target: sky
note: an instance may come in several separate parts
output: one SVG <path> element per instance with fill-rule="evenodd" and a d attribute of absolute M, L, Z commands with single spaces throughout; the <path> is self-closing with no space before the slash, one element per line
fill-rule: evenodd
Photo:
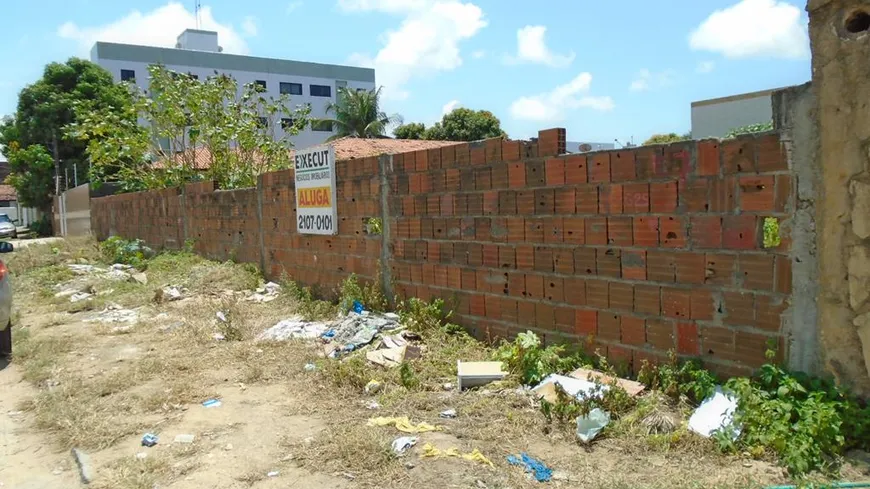
<path fill-rule="evenodd" d="M 490 110 L 501 120 L 503 129 L 514 139 L 527 139 L 546 127 L 566 127 L 569 141 L 640 143 L 653 133 L 684 133 L 690 130 L 690 105 L 693 101 L 803 83 L 812 77 L 804 0 L 625 0 L 606 2 L 587 0 L 274 0 L 203 0 L 200 18 L 202 29 L 217 30 L 225 52 L 305 61 L 375 67 L 377 84 L 383 86 L 383 110 L 401 115 L 405 122 L 433 123 L 455 107 Z M 0 116 L 14 113 L 19 89 L 38 79 L 46 63 L 87 56 L 95 40 L 173 47 L 180 32 L 196 25 L 193 0 L 43 0 L 39 2 L 7 2 L 0 24 Z"/>

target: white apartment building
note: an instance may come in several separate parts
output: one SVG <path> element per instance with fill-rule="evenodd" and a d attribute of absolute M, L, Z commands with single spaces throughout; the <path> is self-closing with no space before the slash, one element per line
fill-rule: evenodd
<path fill-rule="evenodd" d="M 374 69 L 228 54 L 224 53 L 219 45 L 217 32 L 187 29 L 179 37 L 175 48 L 167 48 L 104 42 L 97 42 L 91 50 L 91 60 L 111 72 L 117 81 L 132 81 L 143 90 L 147 90 L 149 82 L 148 67 L 158 63 L 170 70 L 204 79 L 217 73 L 232 76 L 240 86 L 250 83 L 257 83 L 265 88 L 267 94 L 276 97 L 280 94 L 289 94 L 291 106 L 310 104 L 312 118 L 327 118 L 325 110 L 329 103 L 335 102 L 338 88 L 370 90 L 376 88 Z M 322 143 L 334 133 L 331 127 L 308 127 L 290 140 L 297 149 Z M 279 128 L 276 132 L 283 137 L 283 130 Z"/>

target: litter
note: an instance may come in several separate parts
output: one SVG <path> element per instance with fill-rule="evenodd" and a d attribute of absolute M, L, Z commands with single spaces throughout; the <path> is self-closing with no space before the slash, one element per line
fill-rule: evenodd
<path fill-rule="evenodd" d="M 370 410 L 376 410 L 380 409 L 381 405 L 376 401 L 371 401 L 366 404 L 366 408 Z"/>
<path fill-rule="evenodd" d="M 312 372 L 316 370 L 316 365 L 312 363 L 309 363 L 304 366 L 304 370 L 308 372 Z"/>
<path fill-rule="evenodd" d="M 594 408 L 587 415 L 579 416 L 576 420 L 576 435 L 581 442 L 588 443 L 594 439 L 610 422 L 610 415 L 599 408 Z"/>
<path fill-rule="evenodd" d="M 131 265 L 120 263 L 114 263 L 110 268 L 114 270 L 118 270 L 122 271 L 129 270 L 133 268 Z"/>
<path fill-rule="evenodd" d="M 130 276 L 130 277 L 133 281 L 138 283 L 142 285 L 147 285 L 148 281 L 147 276 L 145 273 L 139 272 L 141 273 L 135 273 L 131 275 Z"/>
<path fill-rule="evenodd" d="M 609 385 L 614 381 L 614 378 L 596 370 L 580 368 L 570 373 L 569 376 L 578 379 L 593 382 L 597 380 L 600 384 Z M 630 396 L 638 396 L 646 387 L 641 383 L 617 377 L 615 380 L 617 385 L 626 391 Z"/>
<path fill-rule="evenodd" d="M 252 295 L 248 296 L 245 300 L 250 302 L 265 303 L 271 302 L 277 298 L 280 290 L 280 285 L 273 282 L 269 282 L 262 287 L 256 290 Z"/>
<path fill-rule="evenodd" d="M 367 360 L 375 364 L 385 367 L 390 368 L 398 366 L 404 361 L 419 358 L 420 354 L 420 349 L 412 345 L 406 345 L 404 346 L 370 351 L 366 353 Z"/>
<path fill-rule="evenodd" d="M 452 419 L 457 417 L 457 411 L 454 409 L 447 409 L 449 410 L 442 411 L 439 415 L 441 418 Z"/>
<path fill-rule="evenodd" d="M 202 405 L 206 408 L 220 407 L 222 404 L 221 400 L 215 399 L 210 399 L 203 402 Z"/>
<path fill-rule="evenodd" d="M 609 386 L 571 377 L 555 374 L 545 378 L 539 385 L 532 389 L 532 393 L 541 398 L 553 403 L 557 402 L 558 397 L 556 385 L 560 387 L 570 396 L 582 400 L 590 397 L 597 396 L 601 393 L 609 390 Z"/>
<path fill-rule="evenodd" d="M 123 309 L 115 305 L 111 305 L 102 311 L 83 321 L 88 322 L 113 323 L 132 323 L 138 321 L 139 317 L 139 313 L 135 310 Z"/>
<path fill-rule="evenodd" d="M 408 417 L 376 417 L 368 420 L 367 425 L 370 426 L 393 426 L 399 431 L 407 433 L 420 433 L 438 431 L 442 431 L 441 427 L 422 422 L 416 425 L 412 424 Z"/>
<path fill-rule="evenodd" d="M 76 275 L 85 275 L 97 273 L 106 273 L 106 270 L 93 265 L 87 264 L 67 264 L 68 268 Z"/>
<path fill-rule="evenodd" d="M 504 368 L 502 362 L 466 362 L 458 361 L 457 368 L 459 390 L 485 385 L 495 381 L 503 380 L 508 375 Z"/>
<path fill-rule="evenodd" d="M 381 337 L 382 344 L 386 349 L 390 349 L 399 348 L 404 346 L 408 344 L 408 341 L 403 338 L 399 333 L 395 335 L 390 335 Z"/>
<path fill-rule="evenodd" d="M 508 456 L 507 459 L 508 463 L 512 465 L 525 467 L 526 472 L 532 473 L 538 482 L 547 482 L 551 480 L 552 476 L 552 469 L 548 468 L 544 463 L 533 458 L 526 453 L 521 453 L 519 457 L 512 455 Z"/>
<path fill-rule="evenodd" d="M 257 341 L 285 341 L 291 339 L 314 339 L 322 336 L 328 329 L 326 323 L 314 322 L 310 322 L 297 319 L 287 319 L 279 322 L 266 330 L 257 337 Z"/>
<path fill-rule="evenodd" d="M 333 339 L 336 334 L 336 330 L 334 329 L 329 329 L 328 331 L 324 332 L 321 336 L 321 338 L 326 339 Z"/>
<path fill-rule="evenodd" d="M 79 293 L 75 293 L 70 296 L 70 302 L 73 303 L 79 302 L 81 301 L 90 299 L 93 295 L 87 292 L 77 292 Z"/>
<path fill-rule="evenodd" d="M 161 289 L 162 293 L 161 299 L 165 301 L 175 301 L 179 300 L 183 298 L 183 292 L 186 290 L 181 287 L 177 286 L 168 286 Z"/>
<path fill-rule="evenodd" d="M 281 473 L 278 471 L 272 471 L 267 473 L 267 477 L 272 478 L 276 477 Z"/>
<path fill-rule="evenodd" d="M 407 450 L 416 445 L 418 438 L 416 437 L 399 437 L 392 442 L 391 446 L 393 451 L 396 455 L 400 456 L 404 455 Z"/>
<path fill-rule="evenodd" d="M 358 301 L 354 301 L 352 306 L 352 310 L 358 314 L 362 314 L 364 310 L 365 310 L 363 305 L 359 302 Z"/>
<path fill-rule="evenodd" d="M 174 439 L 174 443 L 190 444 L 194 442 L 195 439 L 195 435 L 189 434 L 178 434 L 180 435 L 176 435 Z"/>
<path fill-rule="evenodd" d="M 491 460 L 484 456 L 478 449 L 474 449 L 472 452 L 463 454 L 456 448 L 452 448 L 445 450 L 441 450 L 428 443 L 423 448 L 420 458 L 436 458 L 455 457 L 470 461 L 482 463 L 493 467 L 494 465 Z"/>
<path fill-rule="evenodd" d="M 225 335 L 221 333 L 214 333 L 213 336 L 214 339 L 218 341 L 221 341 L 225 340 Z"/>
<path fill-rule="evenodd" d="M 228 320 L 224 312 L 220 311 L 217 311 L 216 314 L 216 318 L 220 321 L 225 323 L 229 321 Z"/>
<path fill-rule="evenodd" d="M 339 344 L 346 345 L 351 351 L 362 347 L 372 342 L 377 334 L 383 331 L 387 331 L 399 328 L 398 319 L 393 317 L 396 315 L 385 315 L 371 313 L 365 314 L 359 314 L 351 311 L 339 324 L 335 326 L 336 333 L 333 339 Z"/>
<path fill-rule="evenodd" d="M 382 384 L 375 380 L 371 380 L 365 385 L 364 392 L 367 394 L 374 394 L 378 392 L 382 389 Z"/>
<path fill-rule="evenodd" d="M 143 436 L 141 442 L 142 446 L 151 447 L 155 446 L 158 442 L 158 438 L 155 434 L 148 433 Z"/>
<path fill-rule="evenodd" d="M 731 394 L 727 394 L 722 390 L 721 386 L 717 386 L 714 393 L 706 399 L 700 405 L 691 416 L 688 423 L 688 429 L 704 437 L 709 437 L 716 431 L 723 428 L 732 427 L 734 423 L 734 413 L 737 407 L 737 401 Z M 734 427 L 733 432 L 733 438 L 736 439 L 740 433 L 740 427 Z"/>

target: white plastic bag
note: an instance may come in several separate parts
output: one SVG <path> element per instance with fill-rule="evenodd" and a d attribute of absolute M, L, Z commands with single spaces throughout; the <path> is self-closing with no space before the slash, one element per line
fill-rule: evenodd
<path fill-rule="evenodd" d="M 588 443 L 594 439 L 610 422 L 610 414 L 598 408 L 590 410 L 588 415 L 578 417 L 576 421 L 577 426 L 576 431 L 576 435 L 581 442 Z"/>

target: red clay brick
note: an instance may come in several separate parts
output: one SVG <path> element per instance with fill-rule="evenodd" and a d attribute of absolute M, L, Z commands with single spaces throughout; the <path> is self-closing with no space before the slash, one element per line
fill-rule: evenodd
<path fill-rule="evenodd" d="M 565 302 L 572 305 L 581 306 L 586 305 L 586 283 L 584 279 L 574 277 L 564 278 L 563 284 L 564 290 L 564 296 Z"/>
<path fill-rule="evenodd" d="M 582 275 L 586 274 L 589 275 L 593 275 L 597 274 L 596 267 L 596 255 L 595 248 L 579 247 L 574 250 L 574 255 L 575 273 Z"/>
<path fill-rule="evenodd" d="M 790 294 L 792 290 L 792 263 L 791 259 L 785 256 L 778 255 L 776 258 L 775 267 L 775 278 L 776 282 L 774 291 L 785 294 Z"/>
<path fill-rule="evenodd" d="M 535 304 L 536 316 L 536 326 L 543 328 L 552 328 L 555 324 L 555 317 L 554 306 L 540 302 Z"/>
<path fill-rule="evenodd" d="M 701 349 L 703 357 L 710 357 L 720 359 L 729 359 L 733 356 L 734 348 L 734 334 L 733 330 L 727 328 L 710 326 L 704 326 L 700 328 Z"/>
<path fill-rule="evenodd" d="M 519 300 L 517 304 L 518 312 L 518 316 L 520 324 L 527 325 L 534 325 L 536 320 L 536 309 L 535 307 L 536 303 L 527 301 Z"/>
<path fill-rule="evenodd" d="M 782 314 L 785 310 L 788 304 L 783 299 L 765 295 L 757 295 L 755 299 L 756 317 L 756 324 L 758 328 L 773 332 L 780 332 L 782 327 Z"/>
<path fill-rule="evenodd" d="M 635 168 L 636 166 L 635 155 L 633 151 L 618 151 L 611 154 L 610 160 L 612 181 L 617 182 L 630 181 L 635 180 L 636 176 Z"/>
<path fill-rule="evenodd" d="M 482 317 L 486 317 L 485 296 L 482 294 L 472 294 L 470 300 L 470 311 L 471 315 Z"/>
<path fill-rule="evenodd" d="M 677 182 L 666 182 L 662 183 L 650 183 L 650 208 L 652 213 L 671 213 L 676 211 L 678 199 L 678 191 Z"/>
<path fill-rule="evenodd" d="M 601 185 L 599 191 L 599 214 L 623 214 L 623 186 L 619 184 L 612 184 L 610 185 Z"/>
<path fill-rule="evenodd" d="M 599 206 L 598 201 L 598 187 L 594 185 L 582 185 L 575 188 L 576 206 L 576 210 L 577 214 L 597 214 Z"/>
<path fill-rule="evenodd" d="M 614 313 L 605 311 L 598 311 L 598 337 L 605 340 L 619 341 L 621 336 L 620 327 L 620 316 Z"/>
<path fill-rule="evenodd" d="M 633 286 L 630 284 L 619 282 L 609 282 L 609 307 L 612 309 L 631 312 L 634 307 Z"/>
<path fill-rule="evenodd" d="M 650 206 L 649 183 L 631 183 L 623 185 L 623 211 L 628 214 L 641 213 L 645 213 L 649 212 Z"/>
<path fill-rule="evenodd" d="M 731 174 L 743 172 L 755 172 L 755 149 L 752 138 L 746 137 L 733 140 L 723 141 L 721 144 L 723 155 L 723 170 L 725 174 Z"/>
<path fill-rule="evenodd" d="M 554 307 L 555 325 L 556 329 L 562 333 L 571 334 L 573 333 L 575 322 L 575 312 L 572 308 L 560 306 Z"/>
<path fill-rule="evenodd" d="M 517 269 L 522 270 L 534 270 L 534 247 L 530 245 L 518 245 L 515 247 L 516 257 Z"/>
<path fill-rule="evenodd" d="M 558 214 L 574 214 L 576 211 L 576 200 L 575 189 L 571 188 L 557 188 L 554 193 L 555 203 L 555 212 Z"/>
<path fill-rule="evenodd" d="M 563 233 L 564 235 L 563 226 L 563 218 L 559 217 L 550 217 L 543 220 L 544 232 L 544 242 L 550 244 L 560 244 L 564 241 Z"/>
<path fill-rule="evenodd" d="M 641 280 L 646 280 L 647 276 L 646 269 L 646 251 L 628 250 L 622 250 L 622 276 L 624 279 Z"/>
<path fill-rule="evenodd" d="M 645 324 L 645 320 L 638 317 L 627 315 L 623 315 L 621 318 L 620 328 L 621 336 L 620 340 L 622 344 L 633 345 L 642 345 L 646 343 Z"/>
<path fill-rule="evenodd" d="M 683 355 L 698 356 L 700 352 L 699 330 L 697 324 L 690 322 L 678 322 L 676 326 L 677 346 L 677 353 Z"/>
<path fill-rule="evenodd" d="M 743 211 L 775 211 L 775 182 L 773 176 L 744 176 L 739 178 L 738 183 L 740 190 L 740 206 Z"/>
<path fill-rule="evenodd" d="M 733 360 L 754 368 L 760 367 L 768 362 L 766 355 L 767 350 L 778 347 L 779 341 L 772 337 L 760 334 L 743 331 L 735 331 L 735 347 Z M 783 352 L 781 347 L 778 351 L 780 358 Z"/>
<path fill-rule="evenodd" d="M 554 272 L 553 252 L 553 248 L 542 246 L 536 246 L 534 252 L 534 267 L 536 271 L 543 272 Z"/>
<path fill-rule="evenodd" d="M 639 284 L 634 286 L 634 300 L 635 304 L 634 311 L 638 313 L 647 314 L 657 316 L 661 314 L 660 297 L 660 287 L 652 285 L 641 285 Z"/>
<path fill-rule="evenodd" d="M 597 316 L 597 310 L 577 309 L 575 312 L 575 318 L 574 333 L 581 336 L 590 335 L 597 335 L 597 323 L 598 325 Z"/>
<path fill-rule="evenodd" d="M 607 245 L 607 219 L 603 217 L 590 217 L 585 220 L 586 230 L 585 229 L 586 244 L 591 245 Z"/>
<path fill-rule="evenodd" d="M 565 176 L 566 184 L 576 184 L 587 183 L 588 179 L 587 175 L 586 156 L 580 155 L 570 155 L 565 160 Z"/>
<path fill-rule="evenodd" d="M 551 215 L 555 213 L 555 193 L 554 189 L 538 189 L 534 191 L 535 209 L 535 213 L 541 215 Z"/>
<path fill-rule="evenodd" d="M 660 229 L 661 243 L 662 247 L 671 248 L 685 248 L 687 243 L 686 230 L 686 222 L 684 217 L 677 217 L 670 216 L 660 218 Z"/>
<path fill-rule="evenodd" d="M 663 315 L 680 319 L 689 319 L 691 316 L 691 291 L 683 289 L 662 288 L 662 309 Z"/>
<path fill-rule="evenodd" d="M 540 299 L 544 299 L 544 281 L 543 276 L 537 275 L 525 274 L 525 295 L 527 298 Z"/>
<path fill-rule="evenodd" d="M 659 218 L 647 216 L 635 217 L 633 220 L 633 241 L 635 246 L 648 247 L 657 247 L 659 244 Z"/>
<path fill-rule="evenodd" d="M 555 158 L 547 158 L 545 167 L 546 177 L 546 184 L 549 186 L 565 185 L 565 163 L 563 159 Z"/>
<path fill-rule="evenodd" d="M 676 279 L 676 283 L 687 284 L 701 284 L 705 283 L 706 267 L 705 255 L 700 253 L 681 252 L 676 254 L 674 260 Z"/>
<path fill-rule="evenodd" d="M 758 224 L 756 216 L 750 215 L 738 215 L 734 216 L 725 216 L 723 220 L 723 245 L 725 249 L 742 250 L 752 250 L 758 248 L 757 230 Z"/>
<path fill-rule="evenodd" d="M 583 218 L 571 217 L 565 217 L 563 220 L 563 226 L 564 230 L 563 234 L 564 242 L 574 244 L 586 244 L 585 237 L 585 222 Z"/>
<path fill-rule="evenodd" d="M 586 296 L 587 304 L 591 307 L 602 309 L 605 309 L 609 307 L 609 301 L 608 282 L 603 280 L 591 279 L 586 279 Z"/>
<path fill-rule="evenodd" d="M 774 209 L 777 212 L 786 212 L 792 202 L 792 197 L 793 177 L 790 175 L 777 175 L 775 182 L 776 187 Z"/>
<path fill-rule="evenodd" d="M 777 134 L 763 136 L 757 140 L 757 159 L 759 172 L 778 171 L 783 171 L 788 170 L 788 166 L 783 146 Z"/>
<path fill-rule="evenodd" d="M 596 268 L 598 276 L 604 276 L 616 278 L 621 278 L 621 250 L 617 248 L 596 248 Z"/>
<path fill-rule="evenodd" d="M 712 293 L 709 289 L 693 289 L 691 293 L 691 318 L 695 320 L 712 320 L 714 316 L 714 301 Z"/>
<path fill-rule="evenodd" d="M 534 192 L 530 190 L 516 191 L 516 202 L 517 214 L 525 216 L 535 214 L 537 211 L 537 205 Z"/>
<path fill-rule="evenodd" d="M 646 342 L 654 348 L 664 352 L 674 349 L 675 345 L 674 334 L 674 323 L 668 320 L 658 319 L 650 319 L 646 321 Z"/>
<path fill-rule="evenodd" d="M 703 176 L 711 176 L 718 175 L 720 166 L 719 155 L 719 145 L 718 141 L 712 140 L 707 140 L 698 142 L 698 175 Z"/>
<path fill-rule="evenodd" d="M 607 229 L 608 237 L 607 244 L 615 246 L 631 246 L 633 242 L 632 229 L 632 217 L 609 217 L 607 220 Z"/>
<path fill-rule="evenodd" d="M 532 243 L 544 243 L 544 234 L 545 222 L 544 218 L 529 218 L 525 220 L 526 227 L 525 230 L 525 241 Z"/>
<path fill-rule="evenodd" d="M 526 161 L 526 182 L 528 187 L 535 187 L 544 186 L 546 183 L 545 176 L 544 163 L 539 161 Z"/>
<path fill-rule="evenodd" d="M 508 170 L 509 188 L 522 188 L 526 186 L 526 174 L 525 163 L 521 161 L 508 163 Z"/>
<path fill-rule="evenodd" d="M 752 293 L 732 292 L 723 292 L 725 317 L 724 322 L 728 324 L 735 325 L 751 326 L 755 324 L 754 303 L 754 297 Z"/>
<path fill-rule="evenodd" d="M 716 285 L 731 286 L 735 285 L 735 278 L 736 256 L 723 254 L 707 253 L 706 258 L 705 283 L 709 285 Z"/>
<path fill-rule="evenodd" d="M 733 177 L 725 177 L 711 180 L 710 198 L 709 211 L 719 213 L 726 212 L 730 212 L 736 209 L 736 199 L 737 179 Z"/>
<path fill-rule="evenodd" d="M 525 297 L 525 274 L 521 273 L 509 273 L 508 276 L 507 290 L 507 294 L 512 297 Z"/>
<path fill-rule="evenodd" d="M 611 182 L 610 167 L 610 152 L 602 152 L 593 155 L 590 163 L 589 164 L 589 182 L 594 183 Z"/>
<path fill-rule="evenodd" d="M 709 207 L 709 199 L 710 179 L 695 179 L 680 182 L 680 189 L 679 196 L 681 200 L 680 209 L 686 212 L 706 212 Z"/>
<path fill-rule="evenodd" d="M 719 216 L 692 216 L 690 219 L 690 233 L 693 248 L 720 248 L 722 244 L 722 218 Z"/>
<path fill-rule="evenodd" d="M 755 290 L 770 291 L 774 290 L 774 256 L 770 255 L 757 255 L 741 254 L 739 258 L 738 266 L 743 288 Z"/>
<path fill-rule="evenodd" d="M 653 281 L 658 282 L 673 283 L 676 281 L 675 272 L 675 253 L 655 250 L 649 250 L 647 254 L 647 279 Z"/>
<path fill-rule="evenodd" d="M 569 274 L 574 274 L 574 251 L 569 248 L 555 248 L 553 251 L 554 268 L 556 273 Z"/>

